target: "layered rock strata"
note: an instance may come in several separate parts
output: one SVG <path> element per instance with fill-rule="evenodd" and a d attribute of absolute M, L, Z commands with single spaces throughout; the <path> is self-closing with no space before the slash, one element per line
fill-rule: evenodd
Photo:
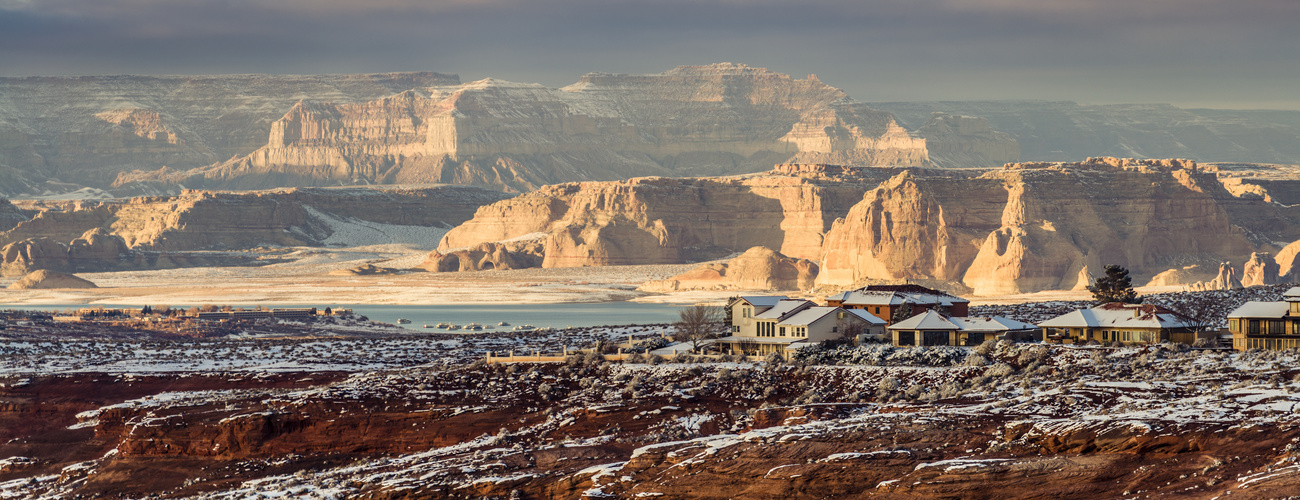
<path fill-rule="evenodd" d="M 446 233 L 437 251 L 443 254 L 485 243 L 527 237 L 543 240 L 543 267 L 571 267 L 640 264 L 672 264 L 716 259 L 760 245 L 797 259 L 818 259 L 823 237 L 833 221 L 861 197 L 862 192 L 894 172 L 887 169 L 856 170 L 845 176 L 837 166 L 823 171 L 814 166 L 808 176 L 785 175 L 779 172 L 761 176 L 687 179 L 643 178 L 607 183 L 573 183 L 548 186 L 527 194 L 480 208 L 474 218 Z"/>
<path fill-rule="evenodd" d="M 730 64 L 688 66 L 653 75 L 588 74 L 575 84 L 560 89 L 489 79 L 460 85 L 419 88 L 371 102 L 348 104 L 301 102 L 271 126 L 268 143 L 250 154 L 201 170 L 171 175 L 170 180 L 190 186 L 246 189 L 268 185 L 326 185 L 342 183 L 448 183 L 481 185 L 511 191 L 528 191 L 555 182 L 623 179 L 639 175 L 708 175 L 757 171 L 787 159 L 873 165 L 926 165 L 928 160 L 925 140 L 913 137 L 888 115 L 850 100 L 844 92 L 812 78 L 800 80 L 764 69 Z"/>
<path fill-rule="evenodd" d="M 1246 260 L 1252 252 L 1277 250 L 1272 241 L 1293 241 L 1300 237 L 1300 214 L 1291 208 L 1229 193 L 1216 178 L 1216 171 L 1185 160 L 1143 160 L 1096 158 L 1076 163 L 1019 163 L 984 172 L 931 169 L 859 169 L 828 165 L 783 165 L 764 175 L 707 179 L 644 178 L 621 182 L 560 184 L 481 208 L 471 220 L 447 233 L 440 246 L 440 253 L 530 235 L 543 241 L 543 267 L 677 263 L 708 260 L 762 245 L 789 256 L 818 262 L 817 286 L 848 287 L 875 280 L 936 280 L 970 288 L 979 296 L 1084 287 L 1107 264 L 1125 265 L 1141 283 L 1171 269 Z"/>

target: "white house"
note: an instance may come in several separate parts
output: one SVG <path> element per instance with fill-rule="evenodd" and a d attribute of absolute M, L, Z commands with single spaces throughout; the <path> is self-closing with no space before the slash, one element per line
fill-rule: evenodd
<path fill-rule="evenodd" d="M 1167 341 L 1191 344 L 1196 340 L 1192 322 L 1176 312 L 1154 304 L 1130 304 L 1114 302 L 1074 311 L 1037 324 L 1043 331 L 1043 340 L 1067 343 L 1081 343 L 1089 341 L 1111 342 L 1156 343 Z"/>
<path fill-rule="evenodd" d="M 865 331 L 864 335 L 882 335 L 886 322 L 864 310 L 848 310 L 838 307 L 816 306 L 810 301 L 785 300 L 758 316 L 756 334 L 752 336 L 735 334 L 717 340 L 717 346 L 734 354 L 765 355 L 775 352 L 785 354 L 791 349 L 841 337 L 841 329 L 854 323 L 863 326 Z"/>
<path fill-rule="evenodd" d="M 756 316 L 765 312 L 784 300 L 790 300 L 786 296 L 742 296 L 732 298 L 727 305 L 727 310 L 731 325 L 730 331 L 733 335 L 748 336 L 757 336 L 757 323 Z"/>

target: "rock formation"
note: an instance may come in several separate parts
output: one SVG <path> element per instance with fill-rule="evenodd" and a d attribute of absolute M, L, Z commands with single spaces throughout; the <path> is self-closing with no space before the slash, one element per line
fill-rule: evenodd
<path fill-rule="evenodd" d="M 97 288 L 94 283 L 74 275 L 42 269 L 27 274 L 17 281 L 9 285 L 8 289 L 18 290 L 29 289 L 74 289 Z"/>
<path fill-rule="evenodd" d="M 656 75 L 590 74 L 562 89 L 490 79 L 459 85 L 419 88 L 371 102 L 349 104 L 299 103 L 272 125 L 267 144 L 247 155 L 208 168 L 172 175 L 173 182 L 209 188 L 249 188 L 273 185 L 329 185 L 341 183 L 450 183 L 478 185 L 523 192 L 555 182 L 622 179 L 640 175 L 707 175 L 757 171 L 789 159 L 872 165 L 926 165 L 926 144 L 897 125 L 889 115 L 851 101 L 844 92 L 810 77 L 805 80 L 739 64 L 681 67 Z"/>
<path fill-rule="evenodd" d="M 994 130 L 986 118 L 966 116 L 935 112 L 929 120 L 916 131 L 916 135 L 926 140 L 931 161 L 940 166 L 967 167 L 997 167 L 1020 160 L 1020 149 L 1015 139 L 1005 133 Z"/>
<path fill-rule="evenodd" d="M 1241 282 L 1242 286 L 1269 285 L 1278 283 L 1280 267 L 1278 263 L 1272 259 L 1270 253 L 1258 253 L 1252 252 L 1248 261 L 1244 264 Z"/>
<path fill-rule="evenodd" d="M 317 246 L 332 234 L 334 222 L 352 219 L 390 224 L 444 228 L 467 220 L 480 205 L 503 199 L 503 194 L 475 188 L 445 186 L 419 189 L 295 189 L 237 194 L 191 190 L 174 197 L 138 197 L 125 202 L 42 202 L 35 204 L 37 215 L 0 234 L 1 274 L 14 277 L 38 269 L 78 272 L 160 268 L 193 265 L 213 265 L 222 255 L 180 255 L 196 250 L 236 250 L 267 246 Z"/>
<path fill-rule="evenodd" d="M 272 123 L 305 96 L 336 103 L 368 102 L 414 88 L 459 84 L 458 76 L 433 73 L 397 73 L 360 75 L 317 75 L 113 76 L 0 78 L 0 193 L 33 193 L 61 189 L 45 182 L 55 177 L 105 189 L 123 172 L 155 170 L 165 165 L 177 171 L 200 167 L 248 153 L 265 144 Z M 119 186 L 118 192 L 140 191 L 130 184 Z"/>
<path fill-rule="evenodd" d="M 430 272 L 450 272 L 473 271 L 506 270 L 541 267 L 543 263 L 543 244 L 540 239 L 524 237 L 502 242 L 488 242 L 480 243 L 469 248 L 431 252 L 420 267 Z"/>
<path fill-rule="evenodd" d="M 937 112 L 953 115 L 975 116 L 987 119 L 993 129 L 1007 134 L 1017 141 L 1021 159 L 1038 161 L 1070 161 L 1118 152 L 1138 158 L 1187 158 L 1203 162 L 1246 162 L 1280 164 L 1300 164 L 1300 151 L 1294 146 L 1300 143 L 1300 111 L 1258 110 L 1183 109 L 1167 104 L 1126 104 L 1084 105 L 1067 101 L 945 101 L 941 102 L 894 102 L 868 103 L 874 108 L 889 112 L 910 128 L 920 127 Z M 931 159 L 941 163 L 941 157 L 932 148 Z"/>
<path fill-rule="evenodd" d="M 543 267 L 576 267 L 602 265 L 668 264 L 715 259 L 761 245 L 793 258 L 818 259 L 823 236 L 834 220 L 860 198 L 862 192 L 894 172 L 888 169 L 855 170 L 844 175 L 838 168 L 812 167 L 799 175 L 780 171 L 765 176 L 691 179 L 640 178 L 620 182 L 559 184 L 483 207 L 472 220 L 449 231 L 438 247 L 441 253 L 485 243 L 524 237 L 544 240 Z"/>
<path fill-rule="evenodd" d="M 1216 271 L 1218 267 L 1212 267 L 1208 265 L 1194 264 L 1162 271 L 1154 276 L 1145 285 L 1156 287 L 1165 286 L 1188 286 L 1203 282 L 1211 281 L 1217 276 Z"/>
<path fill-rule="evenodd" d="M 1125 265 L 1141 283 L 1163 272 L 1205 262 L 1241 260 L 1276 241 L 1300 240 L 1300 214 L 1288 207 L 1233 195 L 1218 182 L 1214 171 L 1185 160 L 1143 160 L 1096 158 L 1077 163 L 1023 163 L 985 172 L 932 169 L 862 169 L 823 165 L 783 165 L 764 175 L 703 179 L 640 178 L 622 182 L 560 184 L 481 208 L 473 219 L 447 233 L 439 247 L 442 252 L 529 235 L 544 241 L 543 267 L 676 263 L 706 261 L 761 245 L 791 257 L 819 262 L 818 286 L 845 287 L 875 280 L 934 280 L 972 288 L 979 296 L 1086 287 L 1090 274 L 1108 264 Z"/>
<path fill-rule="evenodd" d="M 1243 288 L 1242 282 L 1237 278 L 1235 268 L 1228 262 L 1222 262 L 1219 267 L 1218 273 L 1216 277 L 1210 281 L 1192 284 L 1189 288 L 1194 291 L 1217 290 L 1230 290 Z"/>
<path fill-rule="evenodd" d="M 812 288 L 818 271 L 817 263 L 809 260 L 789 258 L 766 247 L 752 247 L 739 256 L 725 262 L 705 264 L 681 274 L 663 280 L 651 281 L 641 286 L 640 290 L 657 292 L 693 290 L 806 290 Z"/>

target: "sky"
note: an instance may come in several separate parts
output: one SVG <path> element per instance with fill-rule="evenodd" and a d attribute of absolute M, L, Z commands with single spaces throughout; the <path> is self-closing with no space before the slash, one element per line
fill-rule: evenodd
<path fill-rule="evenodd" d="M 431 71 L 459 74 L 464 82 L 489 77 L 563 87 L 588 72 L 657 73 L 679 65 L 724 62 L 743 63 L 801 77 L 811 74 L 863 101 L 1047 99 L 1095 103 L 1162 102 L 1188 107 L 1300 109 L 1300 0 L 401 0 L 0 0 L 0 76 L 143 74 L 288 73 L 301 74 Z"/>

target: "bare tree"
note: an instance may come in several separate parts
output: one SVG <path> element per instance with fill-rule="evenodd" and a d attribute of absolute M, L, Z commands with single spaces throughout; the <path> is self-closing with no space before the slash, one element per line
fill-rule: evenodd
<path fill-rule="evenodd" d="M 692 352 L 699 353 L 710 339 L 717 338 L 722 326 L 723 311 L 721 307 L 698 304 L 684 308 L 679 311 L 679 320 L 673 324 L 676 331 L 673 338 L 677 342 L 690 342 Z"/>
<path fill-rule="evenodd" d="M 837 326 L 838 339 L 844 344 L 849 345 L 856 344 L 860 336 L 868 333 L 868 329 L 864 323 L 859 321 L 850 321 L 846 320 L 838 323 Z"/>
<path fill-rule="evenodd" d="M 1226 300 L 1212 292 L 1193 292 L 1179 295 L 1176 302 L 1170 301 L 1161 305 L 1180 314 L 1183 318 L 1196 333 L 1217 332 L 1219 326 L 1234 306 L 1230 301 Z"/>

